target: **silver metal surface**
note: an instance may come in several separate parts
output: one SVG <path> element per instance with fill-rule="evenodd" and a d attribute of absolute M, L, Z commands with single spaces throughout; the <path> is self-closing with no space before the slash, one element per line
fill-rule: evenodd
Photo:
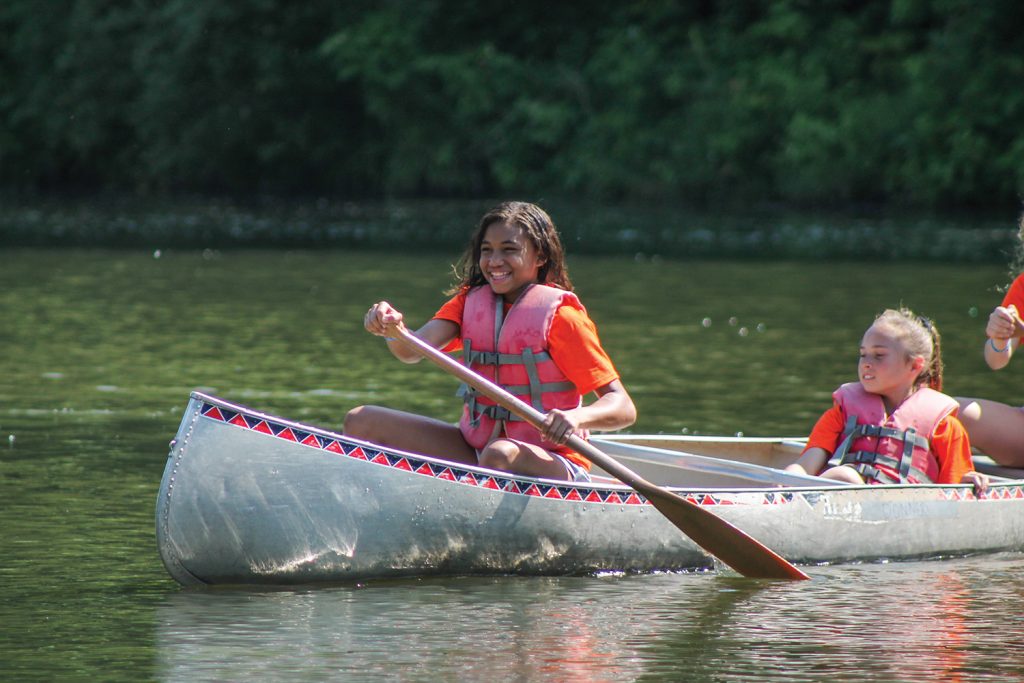
<path fill-rule="evenodd" d="M 587 494 L 588 487 L 507 475 L 479 468 L 458 466 L 459 482 L 402 468 L 427 462 L 436 471 L 445 470 L 445 462 L 409 453 L 402 465 L 382 464 L 324 449 L 323 444 L 346 437 L 267 415 L 196 392 L 189 403 L 167 460 L 156 506 L 157 543 L 167 571 L 180 583 L 283 583 L 334 582 L 393 576 L 490 573 L 575 574 L 602 571 L 639 572 L 713 567 L 713 561 L 650 505 L 569 500 L 495 490 L 465 481 L 515 481 L 524 489 L 534 482 L 552 494 Z M 726 488 L 673 486 L 673 490 L 706 506 L 795 564 L 912 559 L 1024 549 L 1024 501 L 1019 480 L 995 483 L 986 497 L 977 501 L 965 486 L 890 486 L 838 487 L 819 485 L 781 487 L 767 468 L 735 466 L 747 483 Z M 206 405 L 247 416 L 250 424 L 261 419 L 318 436 L 320 446 L 310 446 L 202 414 Z M 650 453 L 651 461 L 671 469 L 673 484 L 684 475 L 687 459 L 659 449 Z M 589 486 L 625 499 L 633 492 L 626 486 L 602 483 Z M 629 448 L 630 468 L 643 459 L 642 449 Z M 706 469 L 714 464 L 689 459 Z M 384 450 L 363 443 L 370 453 Z"/>

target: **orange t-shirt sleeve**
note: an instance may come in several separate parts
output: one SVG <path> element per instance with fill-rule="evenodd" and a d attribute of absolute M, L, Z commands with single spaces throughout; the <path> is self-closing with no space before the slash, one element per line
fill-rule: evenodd
<path fill-rule="evenodd" d="M 840 443 L 844 426 L 844 420 L 841 408 L 836 403 L 822 415 L 816 423 L 809 436 L 805 451 L 815 447 L 820 448 L 831 454 L 835 452 Z"/>
<path fill-rule="evenodd" d="M 441 306 L 441 308 L 434 314 L 433 319 L 438 319 L 450 321 L 455 323 L 461 327 L 468 289 L 462 289 L 455 295 Z M 441 351 L 451 353 L 462 349 L 461 337 L 458 333 L 455 338 L 444 347 Z"/>
<path fill-rule="evenodd" d="M 581 395 L 585 395 L 618 379 L 618 374 L 610 358 L 601 345 L 596 327 L 585 311 L 566 302 L 557 309 L 549 334 L 549 352 L 553 361 L 568 379 L 574 384 Z"/>
<path fill-rule="evenodd" d="M 966 473 L 974 470 L 970 444 L 967 432 L 957 417 L 950 415 L 938 423 L 931 439 L 931 448 L 939 463 L 940 470 L 936 484 L 959 484 Z"/>

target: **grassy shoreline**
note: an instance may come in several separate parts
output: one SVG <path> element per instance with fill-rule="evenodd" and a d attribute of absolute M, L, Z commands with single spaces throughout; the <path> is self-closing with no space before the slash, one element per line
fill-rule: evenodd
<path fill-rule="evenodd" d="M 0 244 L 10 247 L 234 248 L 349 248 L 457 251 L 492 200 L 309 201 L 263 200 L 248 202 L 225 199 L 185 198 L 154 200 L 93 198 L 85 199 L 0 200 Z M 1015 217 L 956 217 L 839 213 L 775 208 L 745 211 L 715 211 L 669 206 L 601 205 L 556 201 L 542 202 L 558 224 L 569 251 L 576 253 L 632 255 L 638 257 L 834 260 L 928 261 L 1009 263 L 1017 246 Z"/>

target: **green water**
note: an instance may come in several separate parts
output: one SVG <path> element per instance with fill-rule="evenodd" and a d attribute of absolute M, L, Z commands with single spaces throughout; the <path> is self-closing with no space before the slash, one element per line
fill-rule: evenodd
<path fill-rule="evenodd" d="M 440 304 L 454 253 L 403 254 L 375 251 L 243 251 L 8 249 L 0 251 L 0 673 L 4 680 L 678 680 L 981 680 L 1005 680 L 1024 670 L 1024 603 L 1024 558 L 1010 555 L 917 564 L 809 568 L 813 582 L 778 585 L 713 575 L 432 580 L 280 591 L 185 591 L 167 577 L 155 548 L 153 510 L 167 450 L 190 391 L 197 388 L 286 417 L 337 429 L 348 406 L 371 401 L 454 420 L 454 381 L 430 366 L 402 366 L 361 329 L 362 314 L 373 300 L 388 299 L 415 321 L 426 320 Z M 633 432 L 775 435 L 806 434 L 837 384 L 853 379 L 859 338 L 876 311 L 902 303 L 934 317 L 943 333 L 947 391 L 1022 403 L 1017 367 L 993 374 L 980 359 L 984 322 L 1007 275 L 1001 265 L 699 261 L 570 256 L 572 277 L 641 412 Z"/>

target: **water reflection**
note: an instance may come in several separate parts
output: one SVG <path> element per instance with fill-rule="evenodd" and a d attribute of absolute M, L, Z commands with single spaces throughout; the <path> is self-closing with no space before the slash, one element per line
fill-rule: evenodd
<path fill-rule="evenodd" d="M 1011 589 L 1014 575 L 1024 569 L 1024 560 L 1017 555 L 941 562 L 815 568 L 812 582 L 788 583 L 757 581 L 707 574 L 557 578 L 473 578 L 373 583 L 365 586 L 271 592 L 187 591 L 171 596 L 157 612 L 158 676 L 161 680 L 242 680 L 250 678 L 300 680 L 552 680 L 605 681 L 640 680 L 792 681 L 849 680 L 1007 680 L 1024 668 L 1024 653 L 1006 644 L 1024 639 L 1024 621 L 1017 617 L 1008 624 L 1005 617 L 1024 611 L 1024 597 Z"/>
<path fill-rule="evenodd" d="M 622 608 L 602 595 L 604 591 L 572 579 L 465 579 L 454 581 L 419 581 L 301 592 L 224 593 L 184 593 L 173 597 L 159 613 L 159 669 L 166 680 L 237 679 L 256 674 L 293 680 L 322 680 L 333 677 L 367 680 L 572 680 L 609 681 L 635 678 L 640 669 L 618 656 Z"/>
<path fill-rule="evenodd" d="M 726 605 L 706 595 L 697 620 L 686 628 L 687 617 L 681 617 L 678 629 L 665 631 L 673 634 L 657 643 L 652 669 L 666 674 L 687 672 L 707 675 L 708 679 L 813 681 L 828 680 L 956 680 L 966 675 L 977 681 L 979 673 L 994 680 L 1020 670 L 1024 656 L 1004 651 L 1007 634 L 995 634 L 990 624 L 1005 618 L 1003 610 L 1020 610 L 1020 597 L 1005 595 L 985 580 L 985 571 L 1001 565 L 1011 572 L 1024 566 L 1018 557 L 987 561 L 969 560 L 943 563 L 849 566 L 811 570 L 814 581 L 808 584 L 776 584 L 755 593 L 740 585 L 748 594 Z M 1020 624 L 1012 637 L 1019 638 L 1023 632 Z"/>

